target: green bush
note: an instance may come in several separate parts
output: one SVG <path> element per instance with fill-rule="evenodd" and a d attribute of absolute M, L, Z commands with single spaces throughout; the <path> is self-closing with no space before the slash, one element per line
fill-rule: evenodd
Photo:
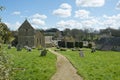
<path fill-rule="evenodd" d="M 11 77 L 12 72 L 13 72 L 11 64 L 12 64 L 12 61 L 10 59 L 9 55 L 8 55 L 6 51 L 5 53 L 5 51 L 2 47 L 2 50 L 0 47 L 0 80 L 11 80 L 10 75 Z"/>
<path fill-rule="evenodd" d="M 92 43 L 89 43 L 88 46 L 88 48 L 92 48 Z"/>
<path fill-rule="evenodd" d="M 82 48 L 83 48 L 83 42 L 79 42 L 79 47 Z"/>
<path fill-rule="evenodd" d="M 67 47 L 65 45 L 65 41 L 58 41 L 58 46 L 61 47 L 65 47 L 63 48 Z"/>
<path fill-rule="evenodd" d="M 74 42 L 67 42 L 67 48 L 74 48 Z"/>

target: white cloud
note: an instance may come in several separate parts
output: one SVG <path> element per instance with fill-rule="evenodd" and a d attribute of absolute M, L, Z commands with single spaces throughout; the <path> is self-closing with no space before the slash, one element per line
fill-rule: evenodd
<path fill-rule="evenodd" d="M 97 30 L 101 29 L 102 27 L 103 29 L 103 25 L 102 22 L 94 18 L 93 19 L 81 21 L 81 23 L 84 29 L 85 28 L 89 28 L 87 29 L 92 28 L 93 28 Z"/>
<path fill-rule="evenodd" d="M 16 11 L 11 14 L 16 15 L 20 15 L 22 13 L 18 11 Z"/>
<path fill-rule="evenodd" d="M 46 15 L 42 15 L 38 13 L 35 14 L 31 17 L 33 18 L 42 19 L 46 19 L 48 17 Z"/>
<path fill-rule="evenodd" d="M 61 17 L 65 18 L 66 17 L 70 17 L 71 15 L 72 8 L 71 5 L 68 4 L 68 3 L 64 3 L 60 5 L 60 8 L 53 11 L 53 14 L 58 16 Z"/>
<path fill-rule="evenodd" d="M 120 28 L 120 14 L 116 14 L 118 15 L 109 16 L 105 15 L 104 14 L 102 18 L 94 18 L 94 17 L 90 19 L 81 21 L 82 27 L 85 28 L 83 27 L 88 28 L 93 28 L 97 30 L 102 29 L 104 29 L 110 27 L 116 29 Z"/>
<path fill-rule="evenodd" d="M 12 24 L 7 22 L 5 23 L 8 27 L 10 30 L 17 30 L 20 26 L 21 25 L 20 22 L 17 21 L 15 24 Z"/>
<path fill-rule="evenodd" d="M 68 4 L 68 3 L 64 3 L 60 5 L 60 8 L 65 9 L 71 9 L 72 8 L 71 5 Z"/>
<path fill-rule="evenodd" d="M 40 19 L 32 19 L 32 21 L 31 21 L 33 25 L 38 25 L 40 26 L 43 25 L 41 26 L 45 25 L 45 21 L 44 21 Z"/>
<path fill-rule="evenodd" d="M 105 15 L 103 16 L 105 20 L 104 19 L 103 24 L 107 27 L 115 28 L 116 29 L 120 28 L 120 14 L 116 14 L 118 15 L 109 16 Z"/>
<path fill-rule="evenodd" d="M 117 4 L 116 5 L 116 9 L 120 10 L 120 0 L 119 0 Z"/>
<path fill-rule="evenodd" d="M 78 18 L 84 19 L 89 18 L 89 16 L 90 12 L 85 10 L 77 10 L 79 11 L 75 11 L 75 17 Z"/>
<path fill-rule="evenodd" d="M 74 29 L 72 28 L 83 29 L 87 29 L 85 28 L 90 29 L 95 29 L 96 30 L 105 29 L 109 27 L 116 29 L 120 28 L 120 14 L 115 15 L 111 16 L 103 15 L 103 17 L 99 18 L 101 17 L 94 17 L 88 16 L 91 18 L 87 19 L 84 19 L 80 21 L 74 20 L 69 20 L 65 21 L 63 20 L 56 23 L 56 28 L 61 29 L 59 30 L 64 30 L 65 28 Z"/>
<path fill-rule="evenodd" d="M 104 29 L 103 23 L 100 21 L 94 18 L 93 19 L 85 20 L 78 22 L 80 21 L 74 20 L 70 20 L 64 21 L 64 20 L 57 22 L 56 27 L 57 25 L 57 29 L 58 27 L 60 30 L 64 30 L 66 28 L 70 28 L 71 29 L 75 28 L 79 29 L 83 29 L 87 28 L 90 29 L 90 28 L 98 30 L 100 29 Z"/>
<path fill-rule="evenodd" d="M 104 5 L 105 4 L 105 0 L 76 0 L 76 4 L 77 6 L 88 7 L 100 7 Z"/>
<path fill-rule="evenodd" d="M 55 11 L 54 9 L 53 14 L 61 17 L 65 17 L 63 18 L 71 16 L 71 11 L 70 10 L 58 9 L 56 10 Z"/>
<path fill-rule="evenodd" d="M 62 30 L 66 28 L 70 28 L 71 29 L 76 28 L 80 29 L 82 27 L 80 23 L 79 22 L 74 20 L 70 20 L 66 21 L 63 20 L 61 21 L 56 24 L 57 28 L 60 28 L 58 29 Z"/>
<path fill-rule="evenodd" d="M 45 23 L 45 19 L 47 19 L 47 16 L 43 14 L 35 13 L 37 14 L 35 14 L 31 16 L 30 17 L 31 21 L 30 21 L 33 27 L 36 28 L 40 28 L 42 25 L 42 27 L 46 25 Z"/>

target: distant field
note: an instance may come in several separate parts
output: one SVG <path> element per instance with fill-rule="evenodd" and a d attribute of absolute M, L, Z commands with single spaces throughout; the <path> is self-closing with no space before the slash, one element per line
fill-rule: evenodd
<path fill-rule="evenodd" d="M 54 73 L 55 73 L 56 69 L 56 56 L 52 54 L 49 51 L 45 57 L 39 57 L 40 53 L 39 51 L 34 49 L 32 52 L 27 52 L 25 49 L 21 51 L 16 51 L 16 49 L 14 48 L 10 49 L 7 49 L 7 51 L 10 55 L 14 63 L 13 65 L 15 73 L 12 77 L 13 77 L 12 80 L 49 80 Z"/>
<path fill-rule="evenodd" d="M 60 51 L 60 53 L 66 56 L 76 68 L 78 70 L 78 74 L 80 74 L 84 79 L 85 80 L 120 80 L 120 52 L 108 51 L 98 51 L 93 54 L 92 52 L 91 54 L 89 49 L 84 49 L 85 57 L 81 57 L 79 56 L 79 52 L 77 51 L 73 51 L 69 50 L 65 51 Z"/>

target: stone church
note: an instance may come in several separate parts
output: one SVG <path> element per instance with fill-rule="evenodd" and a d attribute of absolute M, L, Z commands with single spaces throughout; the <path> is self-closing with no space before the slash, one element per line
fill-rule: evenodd
<path fill-rule="evenodd" d="M 44 47 L 45 43 L 44 35 L 38 30 L 35 30 L 28 21 L 27 18 L 19 28 L 18 31 L 18 45 L 22 46 L 20 47 L 28 46 L 32 48 L 32 47 L 36 47 L 40 46 Z"/>

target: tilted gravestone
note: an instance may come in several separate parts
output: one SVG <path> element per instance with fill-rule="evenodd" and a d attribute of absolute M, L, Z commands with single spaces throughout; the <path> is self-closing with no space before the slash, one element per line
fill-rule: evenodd
<path fill-rule="evenodd" d="M 31 50 L 33 49 L 27 46 L 24 46 L 25 49 L 29 52 L 33 51 Z"/>
<path fill-rule="evenodd" d="M 32 48 L 28 47 L 27 50 L 29 52 L 33 51 L 32 50 Z"/>

